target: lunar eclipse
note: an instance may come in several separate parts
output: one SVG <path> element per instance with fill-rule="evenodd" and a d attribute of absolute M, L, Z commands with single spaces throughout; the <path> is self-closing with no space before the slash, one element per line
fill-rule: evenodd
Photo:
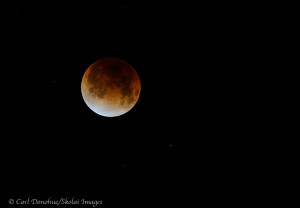
<path fill-rule="evenodd" d="M 139 77 L 136 71 L 130 64 L 123 60 L 116 58 L 110 57 L 112 58 L 106 58 L 100 59 L 91 64 L 85 72 L 82 79 L 81 86 L 81 91 L 83 99 L 87 106 L 94 112 L 99 115 L 106 117 L 114 117 L 122 115 L 126 113 L 132 109 L 137 102 L 140 95 L 141 89 L 141 85 Z"/>

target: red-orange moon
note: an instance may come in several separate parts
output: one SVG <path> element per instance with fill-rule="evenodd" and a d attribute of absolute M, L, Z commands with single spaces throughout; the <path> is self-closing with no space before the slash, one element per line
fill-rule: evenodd
<path fill-rule="evenodd" d="M 81 86 L 81 92 L 84 100 L 87 106 L 93 111 L 98 114 L 102 116 L 109 117 L 114 117 L 122 115 L 126 113 L 132 109 L 137 102 L 140 95 L 141 89 L 141 83 L 138 75 L 135 69 L 127 62 L 123 60 L 116 58 L 104 58 L 98 60 L 91 64 L 85 72 L 82 79 Z"/>

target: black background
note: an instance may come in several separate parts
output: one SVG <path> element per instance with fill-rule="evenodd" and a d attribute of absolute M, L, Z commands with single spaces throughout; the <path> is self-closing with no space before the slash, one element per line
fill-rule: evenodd
<path fill-rule="evenodd" d="M 12 34 L 8 33 L 9 50 L 4 61 L 9 63 L 3 71 L 3 140 L 4 187 L 7 194 L 4 204 L 11 198 L 48 198 L 73 197 L 103 200 L 105 207 L 196 207 L 202 205 L 213 207 L 237 206 L 242 207 L 290 207 L 299 205 L 299 152 L 295 142 L 296 137 L 292 130 L 296 127 L 294 106 L 296 101 L 294 91 L 297 85 L 288 70 L 296 68 L 291 64 L 294 57 L 293 28 L 281 10 L 276 10 L 278 5 L 223 4 L 217 3 L 203 4 L 142 2 L 133 4 L 127 1 L 54 3 L 41 1 L 33 3 L 14 3 L 7 23 Z M 141 79 L 142 89 L 138 103 L 128 114 L 114 118 L 107 118 L 96 115 L 85 104 L 81 96 L 80 86 L 83 73 L 92 62 L 105 57 L 117 57 L 128 61 L 137 71 Z"/>

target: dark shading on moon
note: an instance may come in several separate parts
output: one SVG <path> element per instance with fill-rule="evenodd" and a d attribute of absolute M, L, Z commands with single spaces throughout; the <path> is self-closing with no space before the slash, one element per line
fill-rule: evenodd
<path fill-rule="evenodd" d="M 141 85 L 139 77 L 137 73 L 133 67 L 125 61 L 115 58 L 103 58 L 93 63 L 86 71 L 82 79 L 81 88 L 83 98 L 88 107 L 96 113 L 103 116 L 109 117 L 113 117 L 122 115 L 126 113 L 133 108 L 137 101 L 139 97 L 141 89 Z"/>

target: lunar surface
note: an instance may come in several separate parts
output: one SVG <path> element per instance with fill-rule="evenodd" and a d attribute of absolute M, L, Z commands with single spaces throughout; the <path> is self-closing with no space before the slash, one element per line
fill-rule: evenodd
<path fill-rule="evenodd" d="M 140 95 L 141 89 L 141 85 L 139 77 L 137 73 L 133 67 L 128 63 L 123 60 L 115 58 L 105 58 L 98 60 L 89 66 L 83 76 L 81 84 L 81 92 L 84 100 L 87 106 L 93 111 L 98 114 L 102 116 L 109 117 L 114 117 L 122 115 L 126 113 L 132 109 L 137 102 Z"/>

